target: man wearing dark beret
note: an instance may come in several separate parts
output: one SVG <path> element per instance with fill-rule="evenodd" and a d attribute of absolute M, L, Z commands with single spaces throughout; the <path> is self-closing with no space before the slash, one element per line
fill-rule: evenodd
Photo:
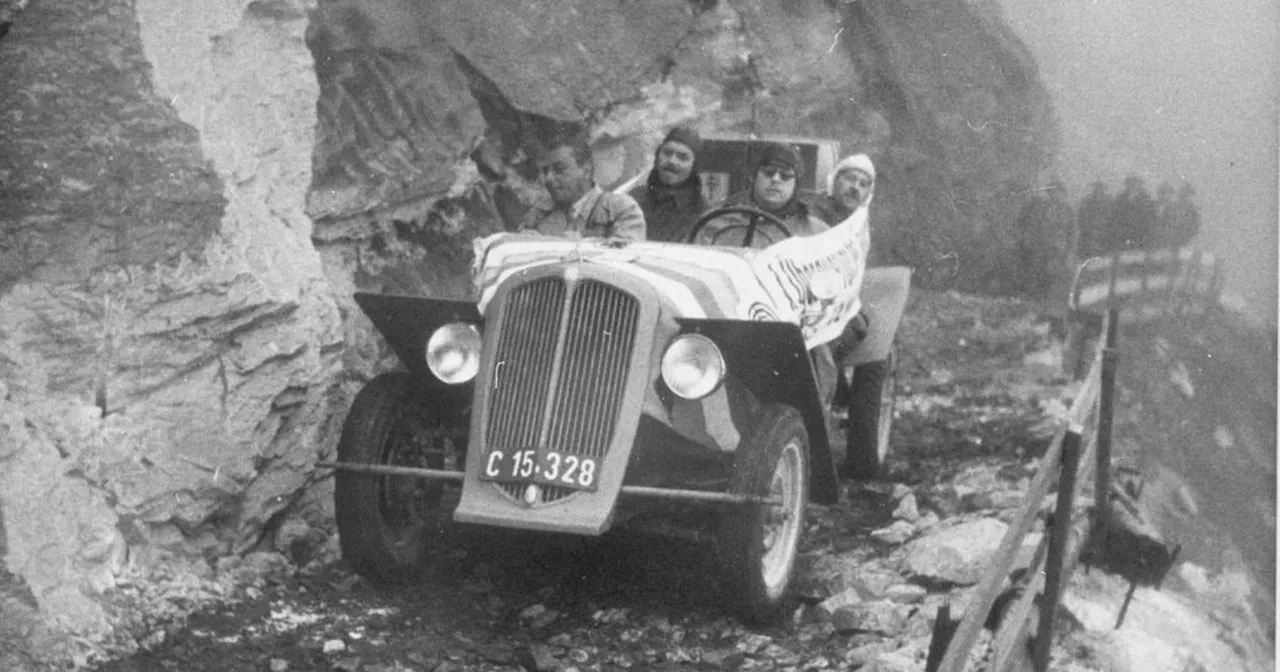
<path fill-rule="evenodd" d="M 639 184 L 629 192 L 644 212 L 649 240 L 669 242 L 684 242 L 693 224 L 706 207 L 697 170 L 697 156 L 701 149 L 702 141 L 697 131 L 687 127 L 676 127 L 669 132 L 655 151 L 654 164 L 646 182 Z"/>

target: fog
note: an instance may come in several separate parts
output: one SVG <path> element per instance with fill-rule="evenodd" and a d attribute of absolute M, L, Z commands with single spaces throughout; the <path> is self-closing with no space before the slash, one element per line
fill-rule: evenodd
<path fill-rule="evenodd" d="M 1277 243 L 1280 142 L 1277 137 L 1280 74 L 1280 12 L 1276 0 L 1189 0 L 1172 4 L 1155 0 L 1058 0 L 1049 3 L 1000 0 L 1009 23 L 1028 45 L 1040 64 L 1042 78 L 1054 96 L 1063 135 L 1057 171 L 1077 200 L 1090 182 L 1101 178 L 1115 195 L 1128 173 L 1142 176 L 1152 194 L 1161 181 L 1192 183 L 1203 220 L 1196 244 L 1226 257 L 1227 288 L 1273 318 L 1276 312 Z"/>

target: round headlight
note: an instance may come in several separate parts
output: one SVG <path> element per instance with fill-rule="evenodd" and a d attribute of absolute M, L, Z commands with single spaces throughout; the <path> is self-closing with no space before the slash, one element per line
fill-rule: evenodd
<path fill-rule="evenodd" d="M 461 384 L 471 380 L 478 374 L 482 339 L 480 333 L 473 325 L 462 323 L 451 323 L 437 329 L 428 340 L 425 355 L 426 362 L 432 373 L 445 383 L 452 384 Z"/>
<path fill-rule="evenodd" d="M 663 379 L 669 388 L 677 395 L 683 398 L 692 400 L 704 397 L 714 391 L 725 378 L 725 363 L 722 353 L 712 340 L 699 334 L 686 334 L 675 338 L 664 353 L 661 364 L 661 371 Z"/>

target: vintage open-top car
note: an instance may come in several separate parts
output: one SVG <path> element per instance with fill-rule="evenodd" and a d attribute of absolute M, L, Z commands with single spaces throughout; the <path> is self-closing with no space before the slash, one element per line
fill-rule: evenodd
<path fill-rule="evenodd" d="M 762 212 L 751 212 L 750 227 L 769 226 L 782 241 L 763 249 L 502 234 L 476 241 L 474 302 L 358 293 L 356 299 L 402 362 L 405 370 L 379 375 L 359 391 L 344 425 L 338 451 L 335 503 L 343 555 L 356 571 L 380 583 L 403 581 L 416 575 L 435 536 L 431 521 L 450 513 L 457 522 L 600 536 L 657 501 L 678 500 L 703 503 L 717 516 L 717 551 L 745 616 L 761 620 L 774 618 L 785 604 L 809 500 L 834 504 L 842 494 L 837 459 L 846 452 L 855 476 L 874 477 L 885 462 L 893 407 L 892 341 L 910 283 L 907 269 L 864 269 L 866 210 L 818 236 L 789 239 L 785 226 Z M 870 315 L 868 332 L 841 366 L 821 366 L 828 345 L 860 310 Z M 848 409 L 847 446 L 832 446 L 830 431 L 835 407 Z M 700 225 L 724 213 L 712 210 Z"/>

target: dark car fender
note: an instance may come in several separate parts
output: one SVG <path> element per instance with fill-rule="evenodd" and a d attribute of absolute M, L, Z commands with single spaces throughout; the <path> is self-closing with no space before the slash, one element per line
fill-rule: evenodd
<path fill-rule="evenodd" d="M 415 381 L 439 400 L 455 401 L 461 406 L 469 404 L 472 393 L 472 384 L 448 385 L 438 379 L 427 367 L 424 356 L 427 341 L 436 329 L 451 322 L 465 322 L 481 328 L 483 321 L 475 302 L 367 293 L 355 293 L 355 300 L 412 375 Z"/>
<path fill-rule="evenodd" d="M 727 374 L 736 379 L 761 402 L 787 404 L 797 409 L 804 419 L 810 442 L 810 494 L 814 502 L 831 505 L 838 501 L 840 489 L 813 367 L 799 327 L 789 323 L 718 319 L 677 318 L 683 332 L 701 334 L 714 341 L 724 355 Z"/>

